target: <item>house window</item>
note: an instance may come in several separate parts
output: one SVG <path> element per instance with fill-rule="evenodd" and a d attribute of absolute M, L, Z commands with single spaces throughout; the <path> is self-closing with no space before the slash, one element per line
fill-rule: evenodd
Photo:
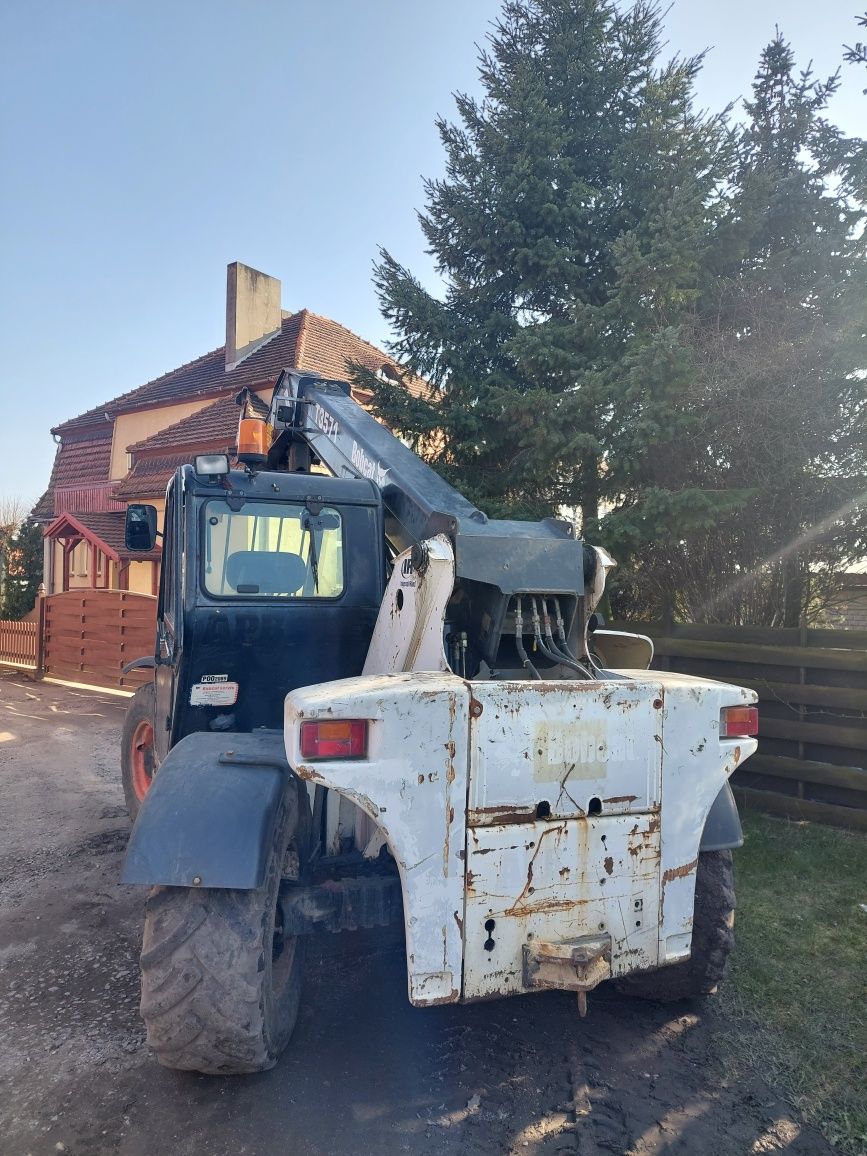
<path fill-rule="evenodd" d="M 90 545 L 85 541 L 81 541 L 75 547 L 72 554 L 72 564 L 70 568 L 70 572 L 72 576 L 86 578 L 89 573 L 89 563 Z"/>

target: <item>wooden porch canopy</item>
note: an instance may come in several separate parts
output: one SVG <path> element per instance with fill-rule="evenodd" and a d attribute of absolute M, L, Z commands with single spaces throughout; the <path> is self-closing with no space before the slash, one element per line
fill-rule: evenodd
<path fill-rule="evenodd" d="M 62 590 L 69 590 L 71 553 L 82 543 L 87 543 L 90 548 L 90 586 L 97 589 L 98 561 L 100 553 L 105 559 L 116 563 L 119 589 L 128 589 L 128 568 L 131 561 L 154 561 L 160 558 L 160 549 L 145 553 L 131 553 L 127 551 L 124 542 L 125 511 L 88 514 L 63 513 L 53 520 L 44 531 L 44 538 L 61 543 L 63 553 L 63 571 Z M 104 565 L 100 587 L 108 588 L 110 584 L 109 567 Z"/>

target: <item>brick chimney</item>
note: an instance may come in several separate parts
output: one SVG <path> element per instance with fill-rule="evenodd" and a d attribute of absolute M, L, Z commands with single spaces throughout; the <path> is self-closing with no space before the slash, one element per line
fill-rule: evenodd
<path fill-rule="evenodd" d="M 225 367 L 229 372 L 281 329 L 281 284 L 279 280 L 238 262 L 228 264 L 227 273 Z"/>

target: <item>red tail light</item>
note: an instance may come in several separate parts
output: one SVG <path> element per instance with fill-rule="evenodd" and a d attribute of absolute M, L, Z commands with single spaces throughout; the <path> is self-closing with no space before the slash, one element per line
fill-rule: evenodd
<path fill-rule="evenodd" d="M 736 706 L 721 710 L 720 731 L 721 737 L 744 737 L 758 735 L 759 721 L 758 707 L 754 706 Z"/>
<path fill-rule="evenodd" d="M 341 759 L 366 757 L 367 751 L 367 739 L 368 725 L 367 720 L 342 720 L 338 721 L 310 721 L 301 723 L 300 736 L 301 757 L 312 760 L 331 758 Z"/>

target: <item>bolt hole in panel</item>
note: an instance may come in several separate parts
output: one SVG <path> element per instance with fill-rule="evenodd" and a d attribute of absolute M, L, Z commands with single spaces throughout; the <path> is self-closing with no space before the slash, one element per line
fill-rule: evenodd
<path fill-rule="evenodd" d="M 613 976 L 657 965 L 659 959 L 658 914 L 659 874 L 659 823 L 657 814 L 611 816 L 478 827 L 468 831 L 468 884 L 465 918 L 488 930 L 488 940 L 470 936 L 465 945 L 463 998 L 471 1000 L 526 991 L 523 979 L 523 945 L 534 938 L 549 943 L 566 942 L 606 931 L 611 937 L 611 969 Z M 496 953 L 488 945 L 493 939 L 488 923 L 497 925 Z"/>
<path fill-rule="evenodd" d="M 493 938 L 492 933 L 496 925 L 494 919 L 487 919 L 484 925 L 488 935 L 483 945 L 485 951 L 492 952 L 495 946 L 495 941 Z"/>

